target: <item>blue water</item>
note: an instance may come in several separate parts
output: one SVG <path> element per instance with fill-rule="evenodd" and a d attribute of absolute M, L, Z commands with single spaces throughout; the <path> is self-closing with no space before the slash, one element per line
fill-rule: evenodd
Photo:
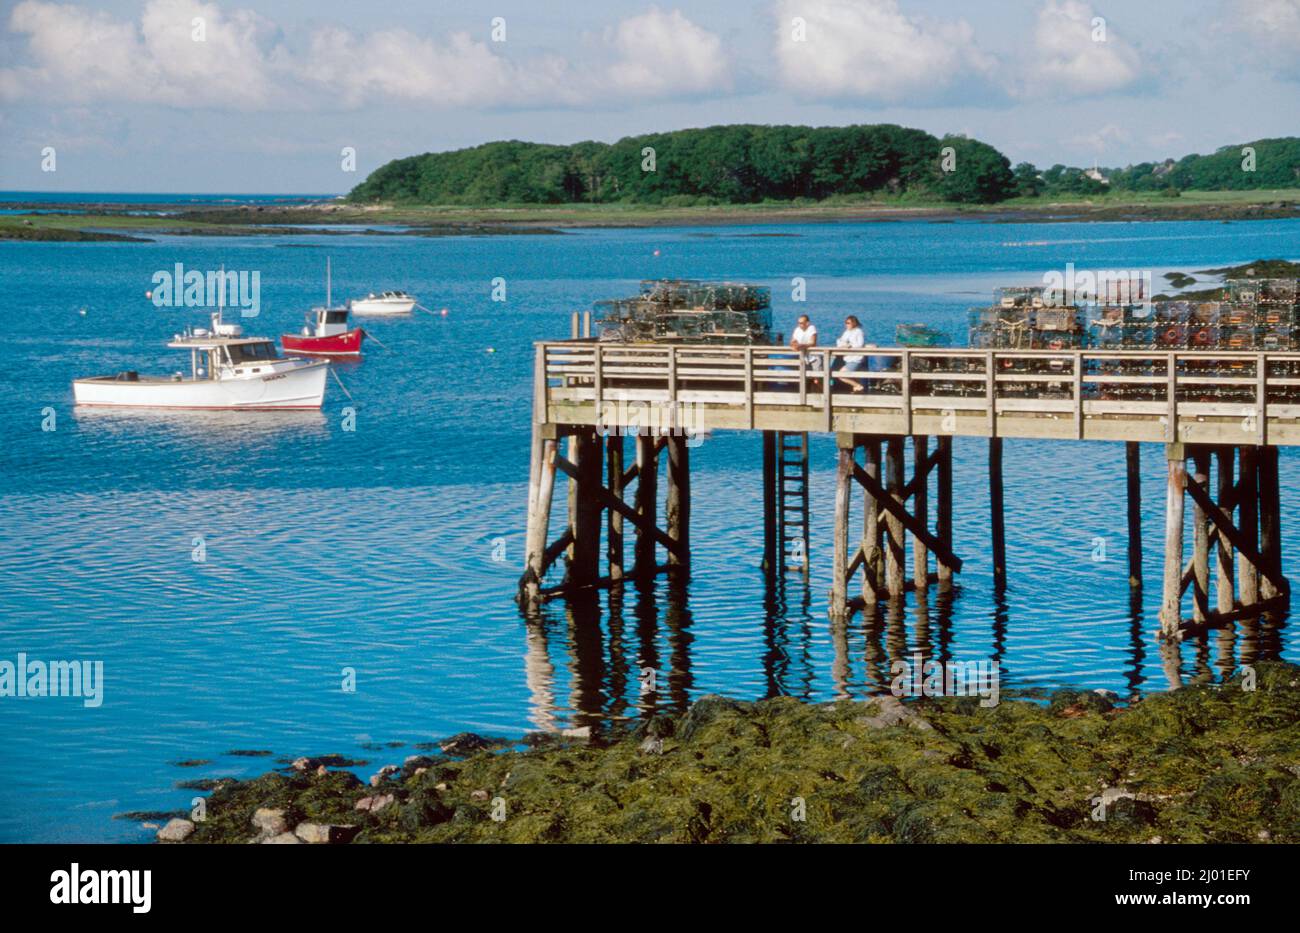
<path fill-rule="evenodd" d="M 965 564 L 956 598 L 866 627 L 859 618 L 841 630 L 826 623 L 834 449 L 830 437 L 813 439 L 812 580 L 766 597 L 760 574 L 760 451 L 758 435 L 718 433 L 694 451 L 693 576 L 684 594 L 661 583 L 587 606 L 547 605 L 541 625 L 527 626 L 512 601 L 522 556 L 533 340 L 566 336 L 570 311 L 634 290 L 641 277 L 725 278 L 770 284 L 782 330 L 803 309 L 828 331 L 850 310 L 863 318 L 870 340 L 888 344 L 896 322 L 922 320 L 962 338 L 966 309 L 1001 284 L 1030 283 L 1071 261 L 1081 268 L 1189 270 L 1300 253 L 1300 220 L 1241 223 L 1054 224 L 902 223 L 577 231 L 557 236 L 481 237 L 163 238 L 154 243 L 0 243 L 4 293 L 0 370 L 0 658 L 103 660 L 104 704 L 92 710 L 73 698 L 0 699 L 0 840 L 144 840 L 151 833 L 113 813 L 190 806 L 176 780 L 261 773 L 274 762 L 226 755 L 233 749 L 265 749 L 284 756 L 336 752 L 369 759 L 363 774 L 414 752 L 408 745 L 466 729 L 510 736 L 674 708 L 707 691 L 752 698 L 784 693 L 820 700 L 875 691 L 891 656 L 922 646 L 965 660 L 996 658 L 1005 686 L 1103 686 L 1126 696 L 1221 674 L 1246 658 L 1298 654 L 1286 627 L 1221 635 L 1162 654 L 1156 636 L 1157 585 L 1132 607 L 1127 584 L 1122 444 L 1007 442 L 1009 588 L 997 595 L 990 581 L 984 441 L 956 438 L 956 540 Z M 303 311 L 321 300 L 327 254 L 337 298 L 402 287 L 439 314 L 365 323 L 375 338 L 362 362 L 337 367 L 352 401 L 332 382 L 322 413 L 158 416 L 75 412 L 70 380 L 125 369 L 168 373 L 188 364 L 162 344 L 201 312 L 155 308 L 144 296 L 154 272 L 174 267 L 259 271 L 262 309 L 245 329 L 270 336 L 301 327 Z M 1159 580 L 1164 451 L 1144 450 L 1146 578 Z M 1283 452 L 1284 501 L 1300 493 L 1296 456 Z M 1287 567 L 1300 552 L 1300 525 L 1284 522 Z M 642 698 L 637 674 L 655 668 L 661 690 Z M 791 303 L 791 277 L 807 280 L 807 304 Z M 506 279 L 508 302 L 491 302 L 494 277 Z M 356 692 L 341 690 L 343 668 L 356 670 Z M 209 766 L 180 769 L 174 760 L 211 758 Z M 355 407 L 355 430 L 346 430 L 344 407 Z M 1109 560 L 1093 560 L 1102 537 Z M 207 559 L 193 560 L 197 536 Z"/>

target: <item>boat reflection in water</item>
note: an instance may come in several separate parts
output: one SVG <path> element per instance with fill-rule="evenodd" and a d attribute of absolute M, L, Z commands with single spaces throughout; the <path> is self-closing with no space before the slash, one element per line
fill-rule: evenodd
<path fill-rule="evenodd" d="M 690 590 L 705 583 L 663 575 L 653 580 L 632 579 L 607 591 L 590 590 L 544 604 L 536 612 L 525 612 L 525 676 L 531 700 L 529 720 L 540 732 L 589 727 L 593 732 L 662 714 L 679 715 L 699 696 L 716 688 L 698 688 L 697 640 L 707 644 L 710 632 L 698 626 L 689 607 Z M 762 648 L 747 641 L 758 676 L 736 678 L 736 667 L 745 667 L 745 658 L 728 657 L 725 693 L 735 699 L 752 700 L 788 696 L 807 701 L 861 699 L 890 692 L 896 661 L 968 662 L 977 659 L 955 652 L 954 609 L 963 588 L 882 604 L 877 612 L 834 623 L 815 616 L 809 583 L 793 576 L 766 580 L 761 620 Z M 1193 664 L 1182 662 L 1178 645 L 1153 637 L 1159 623 L 1143 613 L 1140 594 L 1133 598 L 1126 617 L 1129 646 L 1125 675 L 1130 700 L 1145 692 L 1173 689 L 1190 682 L 1223 680 L 1241 665 L 1280 658 L 1286 617 L 1275 613 L 1217 630 L 1187 636 L 1195 646 Z M 1034 685 L 1005 666 L 1009 633 L 1014 629 L 1005 589 L 996 586 L 988 617 L 989 660 L 1003 690 Z M 1145 683 L 1144 660 L 1151 649 L 1158 650 L 1166 683 Z M 830 658 L 819 671 L 815 649 L 824 632 L 829 632 Z"/>

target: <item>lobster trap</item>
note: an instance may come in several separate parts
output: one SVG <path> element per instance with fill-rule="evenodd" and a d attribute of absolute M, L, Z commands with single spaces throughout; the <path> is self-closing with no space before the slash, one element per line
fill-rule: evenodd
<path fill-rule="evenodd" d="M 595 302 L 594 317 L 600 341 L 620 342 L 750 344 L 768 345 L 772 339 L 772 317 L 770 291 L 767 287 L 726 282 L 716 283 L 688 280 L 646 280 L 641 283 L 639 294 L 633 297 Z"/>

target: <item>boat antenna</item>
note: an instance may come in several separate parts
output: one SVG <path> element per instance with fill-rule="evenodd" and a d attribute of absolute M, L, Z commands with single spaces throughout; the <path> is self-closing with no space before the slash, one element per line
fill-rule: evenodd
<path fill-rule="evenodd" d="M 221 324 L 223 320 L 223 313 L 226 282 L 224 275 L 224 263 L 221 263 L 218 284 L 218 308 L 214 322 L 214 333 L 216 329 L 216 326 Z"/>

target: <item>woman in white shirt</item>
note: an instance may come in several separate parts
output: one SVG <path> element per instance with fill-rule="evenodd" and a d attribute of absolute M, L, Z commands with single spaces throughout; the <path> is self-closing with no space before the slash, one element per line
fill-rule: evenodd
<path fill-rule="evenodd" d="M 850 315 L 845 318 L 845 329 L 836 342 L 836 347 L 858 349 L 867 346 L 864 333 L 856 316 Z M 860 372 L 866 369 L 866 356 L 862 354 L 848 354 L 836 357 L 834 368 L 842 374 Z M 851 385 L 854 392 L 865 392 L 865 387 L 860 379 L 842 379 Z"/>

